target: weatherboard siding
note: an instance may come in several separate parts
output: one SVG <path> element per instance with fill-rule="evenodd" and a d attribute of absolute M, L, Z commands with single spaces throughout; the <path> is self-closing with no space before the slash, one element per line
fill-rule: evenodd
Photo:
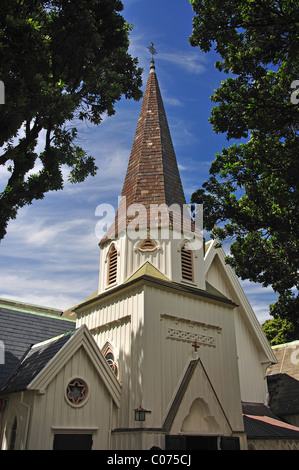
<path fill-rule="evenodd" d="M 108 449 L 110 436 L 109 438 L 110 417 L 112 408 L 112 400 L 105 385 L 94 368 L 85 350 L 81 347 L 70 359 L 50 383 L 44 393 L 35 396 L 34 408 L 31 419 L 31 432 L 28 439 L 27 449 L 32 450 L 37 449 L 51 450 L 53 447 L 54 437 L 55 433 L 65 433 L 72 432 L 93 434 L 93 449 Z M 69 404 L 65 395 L 66 388 L 70 380 L 78 377 L 86 381 L 89 389 L 87 401 L 81 407 L 75 407 Z M 38 433 L 34 430 L 40 429 Z"/>
<path fill-rule="evenodd" d="M 237 292 L 229 282 L 229 278 L 223 271 L 220 260 L 216 256 L 213 262 L 210 266 L 206 275 L 206 280 L 223 294 L 234 301 L 238 305 L 234 311 L 234 326 L 236 333 L 236 340 L 241 396 L 242 402 L 259 402 L 264 403 L 267 398 L 267 385 L 265 377 L 267 366 L 272 362 L 262 346 L 265 341 L 264 335 L 252 310 L 246 298 L 246 303 L 242 298 L 243 290 L 239 284 Z M 259 339 L 263 340 L 262 344 Z M 236 276 L 233 272 L 232 276 Z"/>
<path fill-rule="evenodd" d="M 202 268 L 203 260 L 203 248 L 199 242 L 199 249 L 193 251 L 194 259 L 194 278 L 193 282 L 185 282 L 182 277 L 181 264 L 181 247 L 184 241 L 180 233 L 177 238 L 172 239 L 175 235 L 170 230 L 170 239 L 164 239 L 160 236 L 152 239 L 157 245 L 157 249 L 150 251 L 141 251 L 139 247 L 143 240 L 139 238 L 135 240 L 123 236 L 114 242 L 118 252 L 117 261 L 117 281 L 112 285 L 108 285 L 107 281 L 108 271 L 108 255 L 112 244 L 108 243 L 102 248 L 100 263 L 99 290 L 99 294 L 106 292 L 116 286 L 124 283 L 141 267 L 148 261 L 163 274 L 168 280 L 189 285 L 203 289 L 205 288 L 204 279 L 204 273 Z"/>

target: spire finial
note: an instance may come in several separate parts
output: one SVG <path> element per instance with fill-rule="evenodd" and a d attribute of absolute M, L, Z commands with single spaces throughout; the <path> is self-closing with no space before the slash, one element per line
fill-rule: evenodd
<path fill-rule="evenodd" d="M 154 55 L 157 55 L 158 54 L 155 48 L 154 49 L 154 44 L 152 41 L 150 46 L 148 46 L 148 49 L 152 55 L 152 62 L 154 59 Z"/>
<path fill-rule="evenodd" d="M 148 50 L 149 50 L 152 56 L 151 61 L 151 65 L 150 69 L 151 71 L 155 69 L 154 56 L 158 54 L 155 48 L 154 49 L 154 44 L 152 41 L 150 46 L 148 46 Z"/>

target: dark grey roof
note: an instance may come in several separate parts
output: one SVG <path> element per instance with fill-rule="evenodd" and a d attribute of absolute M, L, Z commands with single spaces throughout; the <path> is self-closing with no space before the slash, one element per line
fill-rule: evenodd
<path fill-rule="evenodd" d="M 284 422 L 280 421 L 272 422 L 270 417 L 264 417 L 260 419 L 243 415 L 245 431 L 248 439 L 295 439 L 299 440 L 299 427 L 296 431 L 292 426 L 287 426 Z"/>
<path fill-rule="evenodd" d="M 299 439 L 299 429 L 280 420 L 272 411 L 269 407 L 261 403 L 247 403 L 242 403 L 243 418 L 245 431 L 248 439 L 273 439 L 277 438 L 292 439 Z"/>
<path fill-rule="evenodd" d="M 48 341 L 43 342 L 31 347 L 21 360 L 19 362 L 15 368 L 3 384 L 0 390 L 1 393 L 5 393 L 16 392 L 26 390 L 27 387 L 32 381 L 44 368 L 49 362 L 71 338 L 75 332 L 73 331 Z"/>
<path fill-rule="evenodd" d="M 1 345 L 4 346 L 4 364 L 0 362 L 0 385 L 11 372 L 17 363 L 23 356 L 29 347 L 34 344 L 57 336 L 71 330 L 75 327 L 74 321 L 52 313 L 51 309 L 49 309 L 49 314 L 45 313 L 46 309 L 26 310 L 20 307 L 16 306 L 8 308 L 2 305 L 0 307 L 0 337 Z"/>
<path fill-rule="evenodd" d="M 242 402 L 242 410 L 243 414 L 247 415 L 258 416 L 267 416 L 276 419 L 278 419 L 277 415 L 274 414 L 269 407 L 262 403 L 250 402 Z"/>
<path fill-rule="evenodd" d="M 299 414 L 299 381 L 292 377 L 287 374 L 283 373 L 284 374 L 275 374 L 267 376 L 268 388 L 270 397 L 269 404 L 270 407 L 275 414 L 280 417 L 291 415 Z"/>

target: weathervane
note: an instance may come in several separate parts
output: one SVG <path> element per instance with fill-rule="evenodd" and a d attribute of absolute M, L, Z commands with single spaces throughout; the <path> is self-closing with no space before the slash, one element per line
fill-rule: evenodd
<path fill-rule="evenodd" d="M 148 49 L 152 55 L 152 60 L 154 59 L 154 55 L 157 55 L 158 54 L 155 48 L 154 49 L 154 44 L 152 41 L 150 46 L 148 46 Z"/>

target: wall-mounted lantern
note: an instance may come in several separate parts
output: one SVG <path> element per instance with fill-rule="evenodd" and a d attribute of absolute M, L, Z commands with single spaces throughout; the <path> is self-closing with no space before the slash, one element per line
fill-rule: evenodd
<path fill-rule="evenodd" d="M 151 411 L 143 409 L 140 405 L 140 407 L 135 409 L 135 421 L 145 421 L 145 417 L 146 413 L 151 413 Z"/>

